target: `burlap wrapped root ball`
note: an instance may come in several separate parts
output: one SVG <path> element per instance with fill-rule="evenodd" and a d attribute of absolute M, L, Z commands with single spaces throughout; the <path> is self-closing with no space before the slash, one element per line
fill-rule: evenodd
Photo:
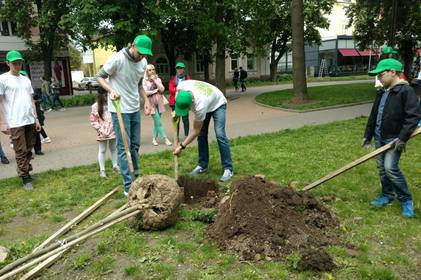
<path fill-rule="evenodd" d="M 128 202 L 129 206 L 136 206 L 143 207 L 144 211 L 136 217 L 133 225 L 139 229 L 152 230 L 158 230 L 166 228 L 176 223 L 178 217 L 179 207 L 183 199 L 182 192 L 175 179 L 164 175 L 147 175 L 149 176 L 138 177 L 132 184 L 128 196 Z"/>

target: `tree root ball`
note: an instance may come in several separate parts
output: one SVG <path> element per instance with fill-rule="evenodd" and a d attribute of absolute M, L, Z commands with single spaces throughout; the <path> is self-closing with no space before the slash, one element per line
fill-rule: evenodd
<path fill-rule="evenodd" d="M 170 177 L 163 175 L 150 175 L 146 176 L 140 177 L 133 181 L 128 196 L 128 201 L 129 207 L 136 206 L 142 207 L 145 210 L 137 218 L 136 226 L 140 229 L 149 230 L 161 230 L 175 224 L 178 218 L 179 207 L 183 199 L 182 192 L 176 180 Z"/>

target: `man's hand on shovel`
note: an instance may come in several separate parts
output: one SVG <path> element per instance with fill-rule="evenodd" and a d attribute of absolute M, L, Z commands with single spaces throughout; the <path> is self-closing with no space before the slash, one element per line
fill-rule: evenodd
<path fill-rule="evenodd" d="M 113 91 L 110 92 L 110 99 L 113 101 L 117 100 L 121 97 L 120 96 L 117 92 L 113 90 Z"/>

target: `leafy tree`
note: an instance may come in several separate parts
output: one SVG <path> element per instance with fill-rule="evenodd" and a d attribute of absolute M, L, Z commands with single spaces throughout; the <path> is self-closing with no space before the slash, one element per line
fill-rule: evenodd
<path fill-rule="evenodd" d="M 48 80 L 51 78 L 51 63 L 54 51 L 62 47 L 67 45 L 68 29 L 62 21 L 62 16 L 68 13 L 68 4 L 69 0 L 4 0 L 0 8 L 0 17 L 7 20 L 16 22 L 16 27 L 17 35 L 25 40 L 26 43 L 34 50 L 40 50 L 44 64 L 44 74 Z M 33 28 L 38 28 L 39 32 L 39 40 L 32 40 L 31 36 Z"/>
<path fill-rule="evenodd" d="M 307 91 L 306 75 L 305 70 L 305 64 L 304 41 L 304 14 L 303 16 L 304 9 L 303 4 L 303 0 L 292 0 L 291 7 L 291 16 L 292 38 L 293 67 L 293 87 L 294 95 L 293 102 L 297 103 L 301 103 L 309 100 L 309 97 Z"/>
<path fill-rule="evenodd" d="M 70 65 L 72 70 L 79 69 L 81 68 L 82 62 L 82 53 L 78 49 L 71 45 L 68 46 L 68 47 L 70 55 Z"/>
<path fill-rule="evenodd" d="M 270 48 L 270 79 L 275 81 L 276 77 L 277 66 L 282 56 L 290 50 L 290 43 L 292 39 L 291 18 L 291 0 L 241 0 L 245 21 L 244 38 L 254 38 L 249 42 L 256 46 L 259 53 L 263 54 L 268 47 Z M 305 42 L 321 44 L 321 38 L 317 28 L 329 28 L 329 21 L 322 15 L 329 14 L 335 2 L 334 0 L 306 0 L 304 3 L 304 12 L 303 10 L 305 28 L 304 33 Z"/>
<path fill-rule="evenodd" d="M 404 62 L 404 70 L 407 77 L 411 79 L 411 70 L 413 58 L 416 48 L 420 46 L 421 36 L 421 2 L 417 0 L 398 1 L 400 5 L 396 5 L 393 9 L 393 3 L 398 0 L 358 0 L 353 4 L 351 4 L 347 13 L 351 20 L 349 24 L 355 26 L 354 37 L 357 42 L 360 49 L 368 48 L 373 44 L 379 46 L 386 44 L 398 47 L 398 51 Z"/>

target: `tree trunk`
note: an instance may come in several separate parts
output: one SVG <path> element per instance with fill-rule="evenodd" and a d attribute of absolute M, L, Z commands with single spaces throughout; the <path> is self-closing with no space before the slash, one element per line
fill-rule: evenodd
<path fill-rule="evenodd" d="M 291 9 L 292 42 L 293 62 L 293 86 L 294 96 L 292 102 L 295 103 L 303 103 L 308 101 L 309 97 L 307 91 L 305 67 L 304 39 L 304 27 L 303 4 L 303 0 L 292 0 Z"/>
<path fill-rule="evenodd" d="M 225 72 L 225 41 L 224 34 L 219 34 L 216 40 L 217 47 L 216 54 L 216 60 L 215 79 L 215 83 L 218 88 L 226 95 Z M 224 24 L 224 17 L 225 13 L 224 8 L 224 0 L 217 0 L 216 21 L 217 24 Z"/>
<path fill-rule="evenodd" d="M 215 77 L 215 81 L 216 87 L 217 87 L 226 95 L 225 71 L 225 45 L 223 41 L 224 40 L 218 39 L 217 42 L 216 64 Z"/>
<path fill-rule="evenodd" d="M 52 74 L 52 70 L 51 66 L 53 58 L 53 50 L 52 46 L 49 46 L 45 44 L 41 44 L 41 48 L 43 56 L 44 77 L 47 81 L 51 81 Z"/>
<path fill-rule="evenodd" d="M 270 80 L 272 81 L 276 81 L 277 67 L 277 63 L 273 62 L 272 62 L 270 64 Z"/>
<path fill-rule="evenodd" d="M 403 41 L 401 48 L 399 51 L 402 57 L 404 64 L 404 73 L 408 80 L 408 82 L 411 82 L 413 78 L 412 75 L 413 55 L 414 55 L 413 46 L 411 41 Z"/>

